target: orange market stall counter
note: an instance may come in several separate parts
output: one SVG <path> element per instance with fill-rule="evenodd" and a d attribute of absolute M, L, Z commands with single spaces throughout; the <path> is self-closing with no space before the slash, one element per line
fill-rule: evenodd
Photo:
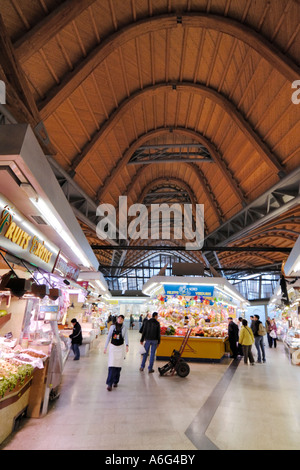
<path fill-rule="evenodd" d="M 202 362 L 220 362 L 227 352 L 229 352 L 227 337 L 199 337 L 191 336 L 188 340 L 188 342 L 181 356 L 187 361 Z M 183 336 L 162 336 L 161 341 L 156 351 L 156 359 L 161 360 L 168 360 L 172 354 L 173 350 L 179 350 L 184 338 Z"/>

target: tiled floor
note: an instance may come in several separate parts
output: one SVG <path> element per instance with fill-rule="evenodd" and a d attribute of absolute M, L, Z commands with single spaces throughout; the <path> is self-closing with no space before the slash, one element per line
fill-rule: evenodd
<path fill-rule="evenodd" d="M 99 347 L 76 363 L 69 357 L 64 372 L 60 397 L 50 406 L 48 414 L 42 419 L 25 419 L 20 430 L 12 435 L 0 446 L 1 450 L 70 450 L 106 449 L 123 450 L 185 450 L 208 449 L 232 450 L 245 449 L 271 449 L 300 450 L 300 368 L 290 363 L 280 343 L 276 350 L 267 348 L 267 364 L 244 365 L 243 361 L 233 361 L 227 358 L 220 364 L 190 363 L 191 371 L 187 378 L 161 376 L 157 373 L 139 372 L 140 358 L 138 351 L 140 334 L 136 331 L 129 331 L 130 349 L 122 370 L 120 385 L 111 392 L 106 391 L 107 357 L 103 353 L 105 335 L 100 336 Z M 163 366 L 167 361 L 160 361 Z"/>

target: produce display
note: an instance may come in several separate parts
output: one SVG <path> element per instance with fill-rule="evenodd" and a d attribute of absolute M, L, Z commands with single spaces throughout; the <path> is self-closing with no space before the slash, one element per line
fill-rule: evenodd
<path fill-rule="evenodd" d="M 36 351 L 32 349 L 23 349 L 19 346 L 13 347 L 9 347 L 10 342 L 0 341 L 0 399 L 3 398 L 6 391 L 13 391 L 17 385 L 23 385 L 26 378 L 32 375 L 35 367 L 43 368 L 43 363 L 47 357 L 47 355 L 40 351 Z"/>
<path fill-rule="evenodd" d="M 159 320 L 161 327 L 161 335 L 170 336 L 184 336 L 188 328 L 192 328 L 191 332 L 191 336 L 206 337 L 223 338 L 227 337 L 228 327 L 227 320 L 229 316 L 236 317 L 236 307 L 223 301 L 218 298 L 208 299 L 196 296 L 175 296 L 177 295 L 167 296 L 159 295 L 152 301 L 159 314 Z"/>
<path fill-rule="evenodd" d="M 33 373 L 34 367 L 29 364 L 25 364 L 20 361 L 16 359 L 10 358 L 5 359 L 0 359 L 0 398 L 2 398 L 7 390 L 12 391 L 18 385 L 23 385 L 26 377 L 30 377 Z"/>

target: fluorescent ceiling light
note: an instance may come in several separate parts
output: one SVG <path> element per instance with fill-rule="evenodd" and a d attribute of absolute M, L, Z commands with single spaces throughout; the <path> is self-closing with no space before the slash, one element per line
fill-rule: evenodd
<path fill-rule="evenodd" d="M 295 274 L 296 272 L 300 271 L 300 261 L 298 261 L 295 266 L 294 269 Z"/>
<path fill-rule="evenodd" d="M 56 231 L 67 244 L 85 267 L 91 267 L 90 263 L 84 255 L 83 253 L 77 246 L 73 240 L 63 228 L 58 220 L 51 211 L 47 205 L 43 200 L 38 197 L 37 198 L 31 197 L 30 200 L 40 212 L 46 220 L 49 225 Z"/>
<path fill-rule="evenodd" d="M 240 296 L 236 293 L 226 286 L 224 286 L 225 293 L 229 294 L 231 296 L 237 300 L 241 302 L 243 302 L 249 305 L 251 305 L 241 296 Z M 220 288 L 219 290 L 221 290 Z"/>
<path fill-rule="evenodd" d="M 128 296 L 115 296 L 110 299 L 110 300 L 125 301 L 123 302 L 128 303 L 135 302 L 140 303 L 148 301 L 150 299 L 141 297 L 137 298 Z"/>
<path fill-rule="evenodd" d="M 105 286 L 102 284 L 100 280 L 96 280 L 93 282 L 97 283 L 98 287 L 104 291 L 105 291 L 107 290 Z"/>
<path fill-rule="evenodd" d="M 152 288 L 156 286 L 157 283 L 151 283 L 150 285 L 143 289 L 144 293 L 147 293 L 152 290 Z"/>

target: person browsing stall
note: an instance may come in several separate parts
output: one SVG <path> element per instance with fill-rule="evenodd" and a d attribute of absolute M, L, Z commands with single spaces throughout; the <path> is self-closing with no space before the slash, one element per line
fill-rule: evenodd
<path fill-rule="evenodd" d="M 71 322 L 73 326 L 73 331 L 71 335 L 68 336 L 71 340 L 71 348 L 74 354 L 74 360 L 79 360 L 80 358 L 80 351 L 79 346 L 82 345 L 82 334 L 81 325 L 77 322 L 76 318 L 72 318 Z"/>

